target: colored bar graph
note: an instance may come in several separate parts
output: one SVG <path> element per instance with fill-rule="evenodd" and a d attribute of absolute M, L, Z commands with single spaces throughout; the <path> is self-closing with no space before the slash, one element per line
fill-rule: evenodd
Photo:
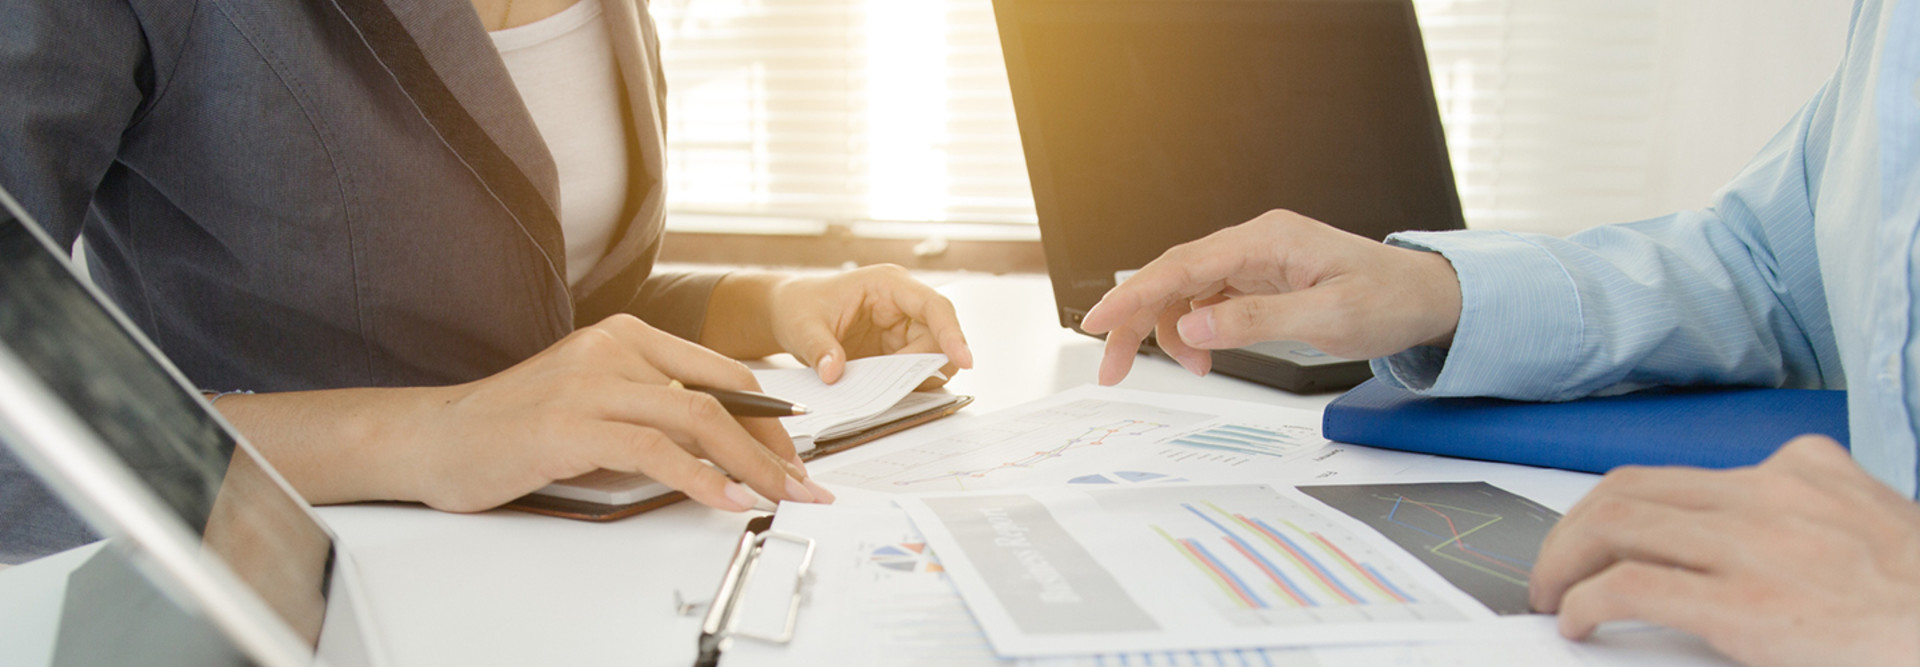
<path fill-rule="evenodd" d="M 1269 577 L 1274 583 L 1277 589 L 1297 606 L 1317 606 L 1300 592 L 1297 586 L 1274 566 L 1272 562 L 1256 552 L 1251 550 L 1249 546 L 1237 540 L 1229 539 L 1227 541 L 1235 550 Z"/>
<path fill-rule="evenodd" d="M 1266 604 L 1258 598 L 1239 576 L 1210 553 L 1196 540 L 1175 538 L 1158 525 L 1151 528 L 1169 542 L 1193 564 L 1202 570 L 1222 588 L 1229 596 L 1234 598 L 1243 606 L 1254 609 L 1267 608 Z"/>
<path fill-rule="evenodd" d="M 1283 456 L 1299 449 L 1304 444 L 1298 437 L 1278 431 L 1234 424 L 1222 424 L 1197 432 L 1181 436 L 1170 441 L 1174 444 L 1198 448 L 1266 456 Z"/>
<path fill-rule="evenodd" d="M 1372 565 L 1353 558 L 1324 534 L 1306 529 L 1282 518 L 1276 522 L 1287 527 L 1283 530 L 1265 520 L 1231 512 L 1205 500 L 1206 510 L 1186 502 L 1178 506 L 1211 527 L 1244 564 L 1241 571 L 1206 548 L 1201 539 L 1175 537 L 1156 524 L 1154 529 L 1243 608 L 1270 609 L 1240 572 L 1257 572 L 1270 580 L 1282 606 L 1313 607 L 1332 605 L 1412 604 L 1418 601 Z M 1309 593 L 1302 585 L 1302 574 L 1312 581 L 1317 592 Z M 1258 546 L 1240 532 L 1259 536 Z"/>
<path fill-rule="evenodd" d="M 1362 604 L 1363 600 L 1316 559 L 1304 551 L 1293 541 L 1263 522 L 1249 520 L 1242 515 L 1229 515 L 1258 534 L 1266 538 L 1271 545 L 1287 554 L 1306 570 L 1313 574 L 1323 587 L 1351 604 Z M 1215 507 L 1215 510 L 1225 514 L 1225 511 Z"/>
<path fill-rule="evenodd" d="M 1339 561 L 1355 574 L 1369 582 L 1379 591 L 1400 602 L 1405 603 L 1413 600 L 1386 581 L 1377 571 L 1369 565 L 1356 561 L 1319 532 L 1308 533 L 1322 546 L 1337 557 Z M 1289 527 L 1301 532 L 1305 531 L 1289 523 Z"/>

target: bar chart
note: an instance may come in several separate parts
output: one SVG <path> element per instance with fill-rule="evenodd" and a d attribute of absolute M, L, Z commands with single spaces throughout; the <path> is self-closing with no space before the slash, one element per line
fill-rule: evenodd
<path fill-rule="evenodd" d="M 1105 510 L 1153 535 L 1155 544 L 1186 567 L 1172 570 L 1231 622 L 1242 627 L 1325 623 L 1454 620 L 1462 618 L 1457 609 L 1435 597 L 1370 544 L 1355 537 L 1346 529 L 1265 485 L 1195 487 L 1132 487 L 1123 492 L 1088 492 Z"/>

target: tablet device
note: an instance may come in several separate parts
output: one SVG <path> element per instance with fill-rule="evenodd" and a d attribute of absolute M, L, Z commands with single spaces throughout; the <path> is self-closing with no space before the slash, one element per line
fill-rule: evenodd
<path fill-rule="evenodd" d="M 8 654 L 36 641 L 51 642 L 51 664 L 137 664 L 378 665 L 384 663 L 352 562 L 317 515 L 126 317 L 76 271 L 67 258 L 4 191 L 0 191 L 0 442 L 107 542 L 69 572 L 58 630 L 46 637 L 8 637 Z M 38 561 L 0 572 L 8 579 L 39 574 Z"/>

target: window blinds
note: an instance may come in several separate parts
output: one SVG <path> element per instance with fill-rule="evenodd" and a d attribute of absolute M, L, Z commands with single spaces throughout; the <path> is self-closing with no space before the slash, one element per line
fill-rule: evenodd
<path fill-rule="evenodd" d="M 677 221 L 696 215 L 821 221 L 958 222 L 1031 225 L 1035 217 L 989 0 L 654 0 L 650 9 L 660 27 L 669 86 L 669 205 Z M 1523 229 L 1564 224 L 1569 214 L 1594 223 L 1633 205 L 1646 180 L 1658 0 L 1416 0 L 1467 221 L 1473 226 Z"/>

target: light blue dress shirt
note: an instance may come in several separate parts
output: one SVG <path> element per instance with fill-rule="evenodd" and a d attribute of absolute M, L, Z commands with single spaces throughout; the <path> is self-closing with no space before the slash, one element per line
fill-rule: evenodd
<path fill-rule="evenodd" d="M 1442 253 L 1453 263 L 1461 283 L 1464 307 L 1451 349 L 1419 348 L 1374 361 L 1375 375 L 1422 393 L 1445 396 L 1495 396 L 1528 400 L 1562 400 L 1665 384 L 1725 384 L 1847 389 L 1853 456 L 1869 472 L 1910 497 L 1916 490 L 1916 416 L 1920 413 L 1920 345 L 1914 345 L 1920 272 L 1914 261 L 1920 221 L 1920 1 L 1864 0 L 1855 6 L 1847 50 L 1837 72 L 1806 107 L 1716 197 L 1712 207 L 1634 223 L 1599 227 L 1564 238 L 1497 231 L 1396 234 L 1388 242 Z"/>

